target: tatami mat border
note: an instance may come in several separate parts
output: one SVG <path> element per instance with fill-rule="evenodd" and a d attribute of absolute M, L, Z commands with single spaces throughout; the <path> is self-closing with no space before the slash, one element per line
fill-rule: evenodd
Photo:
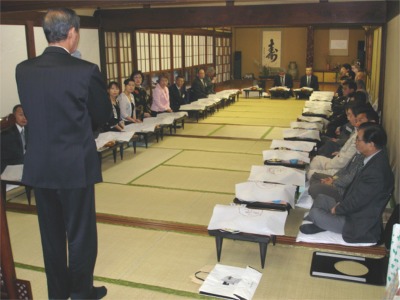
<path fill-rule="evenodd" d="M 178 134 L 180 135 L 173 135 L 176 137 L 190 138 L 209 139 L 229 140 L 237 140 L 256 141 L 267 141 L 270 139 L 254 138 L 250 138 L 234 137 L 230 137 L 214 136 L 210 136 L 188 135 Z M 235 152 L 231 152 L 225 151 L 224 152 L 229 153 L 233 153 Z M 262 135 L 265 136 L 265 135 L 266 134 Z M 161 147 L 160 147 L 158 148 L 163 148 Z"/>
<path fill-rule="evenodd" d="M 192 189 L 188 189 L 172 187 L 173 188 L 167 187 L 150 185 L 142 184 L 140 184 L 131 183 L 128 185 L 132 186 L 145 187 L 150 188 L 154 188 L 170 190 L 184 191 L 193 192 L 208 193 L 215 194 L 230 195 L 234 195 L 234 193 L 223 192 L 213 191 L 209 191 Z"/>

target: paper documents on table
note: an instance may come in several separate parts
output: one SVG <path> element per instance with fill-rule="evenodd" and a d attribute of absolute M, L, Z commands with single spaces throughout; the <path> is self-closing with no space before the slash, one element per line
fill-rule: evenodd
<path fill-rule="evenodd" d="M 273 203 L 289 203 L 293 209 L 295 206 L 295 199 L 296 186 L 259 182 L 252 182 L 248 181 L 248 182 L 239 183 L 235 185 L 235 197 L 242 201 L 250 202 Z"/>
<path fill-rule="evenodd" d="M 264 161 L 269 160 L 275 160 L 275 161 L 279 160 L 284 161 L 288 161 L 292 159 L 297 159 L 305 163 L 310 163 L 310 158 L 308 153 L 306 152 L 299 151 L 293 150 L 265 150 L 261 153 L 263 154 L 263 159 Z"/>
<path fill-rule="evenodd" d="M 305 171 L 303 170 L 281 166 L 268 166 L 262 165 L 264 166 L 253 165 L 249 176 L 248 181 L 257 181 L 275 183 L 286 184 L 290 185 L 303 186 L 305 185 Z"/>
<path fill-rule="evenodd" d="M 319 130 L 307 129 L 283 129 L 282 132 L 284 139 L 292 138 L 303 139 L 309 139 L 319 141 L 321 140 Z"/>
<path fill-rule="evenodd" d="M 8 165 L 5 169 L 1 175 L 1 179 L 3 180 L 10 181 L 21 181 L 23 172 L 23 164 L 19 164 L 21 165 Z"/>
<path fill-rule="evenodd" d="M 208 226 L 208 230 L 223 230 L 233 232 L 242 232 L 251 234 L 268 235 L 284 235 L 284 228 L 287 216 L 287 211 L 277 211 L 254 209 L 250 209 L 242 205 L 221 205 L 217 204 L 214 208 L 212 217 Z"/>
<path fill-rule="evenodd" d="M 249 300 L 253 297 L 257 287 L 262 277 L 262 273 L 248 266 L 245 268 L 241 268 L 217 264 L 207 277 L 199 290 L 200 294 L 216 297 L 227 299 Z"/>
<path fill-rule="evenodd" d="M 270 149 L 276 149 L 283 148 L 291 150 L 307 152 L 311 152 L 317 144 L 315 142 L 299 141 L 278 140 L 273 140 L 270 146 Z"/>

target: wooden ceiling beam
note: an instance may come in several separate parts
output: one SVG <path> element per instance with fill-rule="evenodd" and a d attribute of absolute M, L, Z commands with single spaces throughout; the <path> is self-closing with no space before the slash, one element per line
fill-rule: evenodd
<path fill-rule="evenodd" d="M 364 3 L 350 2 L 323 3 L 305 4 L 276 5 L 236 6 L 212 7 L 191 7 L 157 8 L 139 11 L 134 9 L 118 10 L 100 10 L 95 12 L 95 16 L 101 20 L 101 26 L 107 30 L 127 30 L 145 28 L 151 29 L 162 28 L 212 27 L 231 26 L 237 27 L 244 26 L 307 26 L 311 25 L 318 26 L 327 26 L 338 25 L 342 26 L 361 25 L 383 25 L 386 21 L 386 2 L 380 1 L 373 1 Z"/>
<path fill-rule="evenodd" d="M 93 9 L 99 8 L 104 9 L 119 7 L 136 7 L 141 8 L 145 6 L 170 5 L 184 5 L 188 4 L 193 5 L 199 4 L 200 5 L 204 5 L 208 3 L 214 4 L 216 0 L 119 0 L 107 1 L 101 0 L 91 1 L 85 0 L 79 1 L 75 0 L 69 1 L 65 1 L 61 0 L 55 1 L 21 0 L 16 1 L 14 0 L 2 0 L 0 3 L 1 12 L 8 12 L 40 10 L 46 10 L 50 8 L 67 7 L 74 9 L 92 8 Z"/>

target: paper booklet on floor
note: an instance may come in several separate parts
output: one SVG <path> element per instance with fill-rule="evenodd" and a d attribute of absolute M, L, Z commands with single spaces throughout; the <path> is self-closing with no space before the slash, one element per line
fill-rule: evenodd
<path fill-rule="evenodd" d="M 208 226 L 208 230 L 220 230 L 232 232 L 240 232 L 252 234 L 267 235 L 284 235 L 284 228 L 287 216 L 287 211 L 277 211 L 254 209 L 250 209 L 243 205 L 221 205 L 217 204 L 214 208 L 212 217 Z"/>
<path fill-rule="evenodd" d="M 200 288 L 199 293 L 204 295 L 227 299 L 250 300 L 254 295 L 257 287 L 262 277 L 262 273 L 250 267 L 242 268 L 217 264 L 207 277 Z"/>
<path fill-rule="evenodd" d="M 21 165 L 9 165 L 6 167 L 1 175 L 1 179 L 3 180 L 10 181 L 21 181 L 23 172 L 23 164 L 19 164 Z"/>
<path fill-rule="evenodd" d="M 235 197 L 242 201 L 252 202 L 273 203 L 289 203 L 293 209 L 295 206 L 295 197 L 296 187 L 292 185 L 273 184 L 269 183 L 257 182 L 244 182 L 235 185 Z"/>

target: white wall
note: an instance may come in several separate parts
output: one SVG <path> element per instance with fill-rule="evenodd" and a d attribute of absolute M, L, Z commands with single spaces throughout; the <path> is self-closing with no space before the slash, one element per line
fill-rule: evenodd
<path fill-rule="evenodd" d="M 81 58 L 96 64 L 100 67 L 100 57 L 99 48 L 98 29 L 84 29 L 80 28 L 80 39 L 79 43 L 78 48 L 82 56 Z M 45 36 L 41 27 L 34 27 L 35 44 L 35 48 L 37 56 L 43 53 L 44 50 L 47 46 L 47 42 Z"/>
<path fill-rule="evenodd" d="M 19 101 L 15 79 L 15 69 L 17 64 L 27 59 L 27 50 L 25 32 L 25 26 L 21 25 L 1 25 L 0 28 L 0 111 L 0 118 L 11 112 L 13 106 L 19 103 Z M 100 66 L 100 59 L 98 33 L 98 29 L 80 29 L 80 40 L 78 48 L 81 53 L 83 59 L 87 60 Z M 37 56 L 41 55 L 47 46 L 47 42 L 41 27 L 35 27 L 34 32 L 35 50 Z"/>
<path fill-rule="evenodd" d="M 388 150 L 391 164 L 394 168 L 395 180 L 395 186 L 394 197 L 396 202 L 400 203 L 400 159 L 399 155 L 400 151 L 400 112 L 399 108 L 400 104 L 400 83 L 399 68 L 400 64 L 399 57 L 400 50 L 399 43 L 400 16 L 398 15 L 387 23 L 386 58 L 384 91 L 383 120 L 383 125 L 388 134 Z"/>
<path fill-rule="evenodd" d="M 17 64 L 27 59 L 27 50 L 25 34 L 25 26 L 19 25 L 0 25 L 0 118 L 10 114 L 14 105 L 19 104 L 19 98 L 18 96 L 15 78 L 15 69 Z"/>

